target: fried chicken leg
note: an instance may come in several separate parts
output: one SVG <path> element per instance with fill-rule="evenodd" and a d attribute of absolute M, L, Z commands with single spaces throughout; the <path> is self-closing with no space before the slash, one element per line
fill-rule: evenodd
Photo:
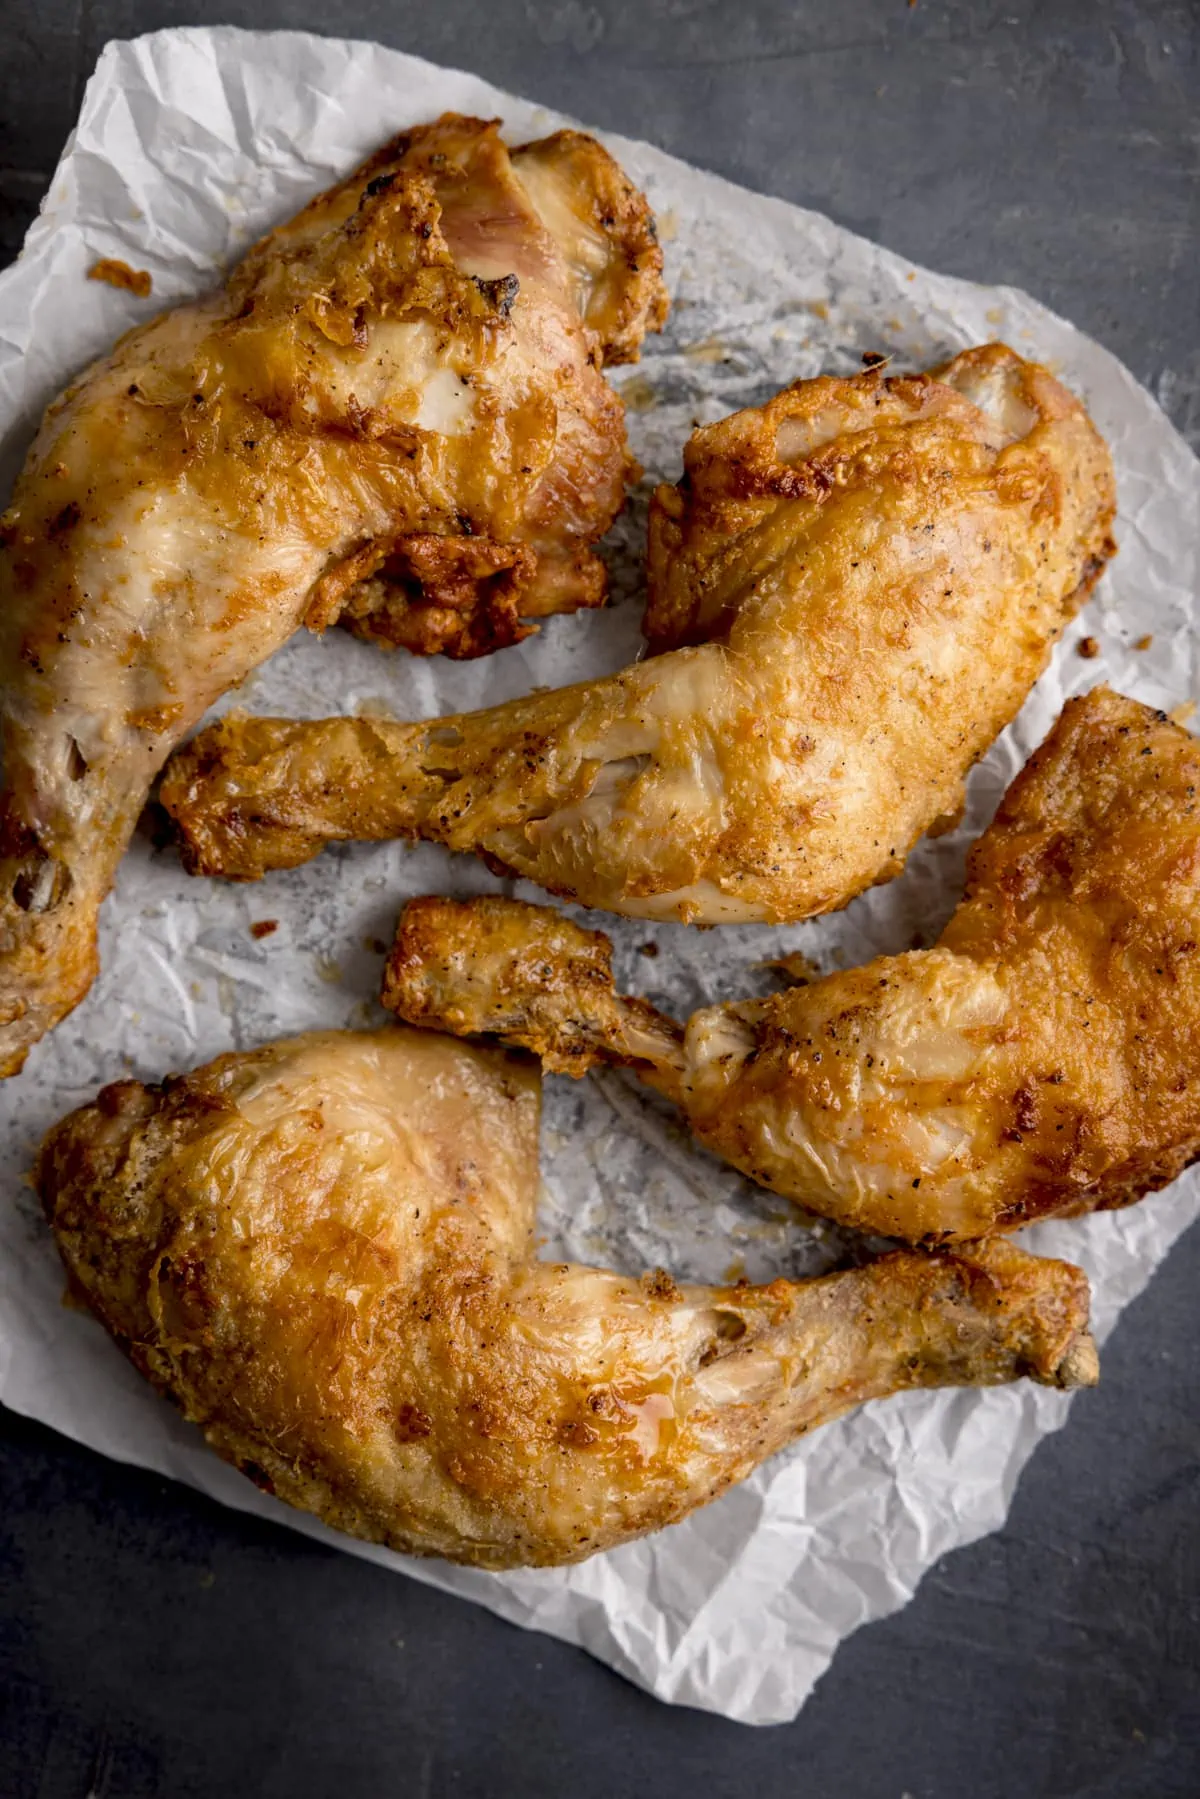
<path fill-rule="evenodd" d="M 162 789 L 192 871 L 245 879 L 307 860 L 327 840 L 405 836 L 436 840 L 582 903 L 633 916 L 719 922 L 797 920 L 841 906 L 866 886 L 897 874 L 916 836 L 960 810 L 966 772 L 1018 709 L 1059 634 L 1110 556 L 1114 492 L 1110 455 L 1080 404 L 1044 371 L 999 345 L 965 353 L 932 376 L 810 380 L 692 436 L 679 489 L 659 488 L 651 517 L 647 629 L 655 656 L 609 678 L 418 726 L 355 718 L 305 723 L 231 716 L 201 734 L 172 763 Z"/>
<path fill-rule="evenodd" d="M 129 334 L 49 409 L 0 527 L 0 722 L 5 770 L 0 802 L 0 1073 L 15 1073 L 30 1045 L 78 1002 L 95 976 L 95 918 L 153 778 L 169 751 L 217 698 L 307 622 L 318 629 L 341 615 L 363 634 L 418 650 L 474 655 L 523 636 L 524 618 L 599 601 L 604 573 L 591 547 L 621 507 L 629 467 L 621 404 L 599 373 L 602 362 L 627 360 L 666 308 L 648 208 L 598 143 L 570 132 L 509 153 L 492 124 L 450 116 L 404 135 L 253 248 L 222 291 L 164 314 Z"/>
<path fill-rule="evenodd" d="M 756 1181 L 848 1226 L 912 1242 L 970 1240 L 1044 1216 L 1120 1206 L 1170 1182 L 1200 1153 L 1200 742 L 1161 715 L 1102 687 L 1068 704 L 1058 724 L 1015 782 L 969 860 L 966 896 L 934 949 L 885 958 L 774 996 L 703 1008 L 682 1029 L 647 1004 L 613 992 L 608 941 L 549 910 L 500 899 L 413 901 L 404 913 L 386 973 L 384 1002 L 408 1021 L 461 1033 L 491 1032 L 538 1053 L 548 1067 L 579 1075 L 596 1060 L 627 1064 L 678 1102 L 700 1141 Z"/>
<path fill-rule="evenodd" d="M 533 1259 L 540 1084 L 531 1061 L 397 1028 L 389 1031 L 318 1034 L 224 1058 L 157 1089 L 123 1081 L 55 1127 L 42 1151 L 36 1178 L 73 1283 L 140 1369 L 202 1427 L 211 1445 L 268 1490 L 356 1536 L 492 1568 L 570 1562 L 682 1518 L 802 1433 L 868 1400 L 906 1388 L 998 1384 L 1026 1376 L 1056 1387 L 1087 1385 L 1097 1377 L 1083 1273 L 999 1243 L 958 1255 L 902 1252 L 809 1282 L 710 1289 Z"/>

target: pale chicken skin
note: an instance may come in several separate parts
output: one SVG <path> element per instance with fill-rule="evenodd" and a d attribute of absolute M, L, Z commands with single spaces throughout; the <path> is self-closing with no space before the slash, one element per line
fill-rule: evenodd
<path fill-rule="evenodd" d="M 627 915 L 708 923 L 797 920 L 841 906 L 869 884 L 895 876 L 917 836 L 960 811 L 966 772 L 1016 711 L 1111 552 L 1114 488 L 1110 456 L 1082 406 L 1044 370 L 997 345 L 963 353 L 934 375 L 801 381 L 769 402 L 694 433 L 679 488 L 659 488 L 651 515 L 647 630 L 654 655 L 615 676 L 416 726 L 369 718 L 300 722 L 232 716 L 204 732 L 173 761 L 162 790 L 192 871 L 245 879 L 304 861 L 330 839 L 421 837 L 472 852 L 569 900 Z"/>
<path fill-rule="evenodd" d="M 6 778 L 0 800 L 0 1074 L 18 1070 L 29 1047 L 83 996 L 95 973 L 95 917 L 154 777 L 168 753 L 210 705 L 306 622 L 318 629 L 341 616 L 362 634 L 417 650 L 476 655 L 525 635 L 528 618 L 601 600 L 604 570 L 591 546 L 615 518 L 631 471 L 620 403 L 599 372 L 604 362 L 628 360 L 666 308 L 648 208 L 598 143 L 568 132 L 510 153 L 493 123 L 450 117 L 405 134 L 253 248 L 222 291 L 164 314 L 129 334 L 50 407 L 0 525 L 0 721 Z"/>
<path fill-rule="evenodd" d="M 73 1284 L 143 1373 L 202 1427 L 211 1445 L 271 1492 L 342 1530 L 404 1550 L 495 1568 L 574 1561 L 680 1519 L 805 1431 L 867 1401 L 905 1388 L 1000 1384 L 1025 1376 L 1061 1388 L 1096 1380 L 1087 1280 L 1079 1269 L 995 1243 L 958 1255 L 903 1252 L 810 1282 L 711 1288 L 533 1259 L 540 1079 L 531 1060 L 397 1028 L 375 1033 L 321 1033 L 234 1055 L 157 1088 L 123 1081 L 60 1123 L 43 1146 L 36 1179 Z"/>
<path fill-rule="evenodd" d="M 625 1063 L 680 1104 L 699 1141 L 760 1183 L 841 1224 L 915 1243 L 967 1241 L 1044 1217 L 1125 1205 L 1170 1182 L 1200 1154 L 1200 743 L 1162 715 L 1103 687 L 1069 703 L 1046 742 L 1015 781 L 969 860 L 966 896 L 935 948 L 877 960 L 771 997 L 704 1007 L 683 1026 L 613 991 L 608 940 L 546 909 L 498 899 L 413 901 L 404 913 L 386 973 L 384 1003 L 410 1022 L 466 1034 L 491 1032 L 538 1053 L 548 1067 L 579 1075 L 595 1061 Z"/>

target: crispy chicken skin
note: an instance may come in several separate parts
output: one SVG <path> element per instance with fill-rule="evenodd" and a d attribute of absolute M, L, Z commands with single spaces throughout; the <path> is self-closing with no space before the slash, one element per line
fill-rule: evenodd
<path fill-rule="evenodd" d="M 630 468 L 620 403 L 599 372 L 604 361 L 626 360 L 666 309 L 648 208 L 598 143 L 570 132 L 510 153 L 493 124 L 450 116 L 404 135 L 253 248 L 222 291 L 164 314 L 129 334 L 50 407 L 0 526 L 0 723 L 6 776 L 0 798 L 0 1073 L 14 1073 L 30 1045 L 79 1000 L 95 975 L 94 918 L 158 767 L 210 704 L 306 622 L 319 629 L 341 615 L 361 634 L 421 651 L 473 656 L 524 636 L 528 617 L 599 601 L 604 571 L 590 547 L 617 514 Z"/>
<path fill-rule="evenodd" d="M 73 1283 L 139 1368 L 202 1427 L 211 1445 L 267 1489 L 345 1531 L 401 1549 L 494 1568 L 573 1561 L 683 1517 L 802 1433 L 869 1399 L 907 1388 L 1006 1383 L 1024 1376 L 1065 1388 L 1097 1378 L 1084 1274 L 999 1242 L 959 1254 L 900 1253 L 807 1283 L 709 1288 L 533 1259 L 540 1079 L 531 1061 L 395 1027 L 375 1033 L 323 1033 L 224 1058 L 158 1088 L 122 1081 L 56 1126 L 41 1151 L 37 1182 Z"/>
<path fill-rule="evenodd" d="M 866 886 L 897 874 L 915 838 L 961 808 L 965 773 L 1017 710 L 1110 553 L 1115 490 L 1109 453 L 1080 404 L 1044 370 L 995 345 L 966 352 L 931 376 L 809 380 L 692 436 L 680 488 L 659 488 L 651 518 L 647 628 L 655 656 L 609 678 L 418 726 L 355 718 L 306 723 L 232 716 L 204 732 L 172 762 L 163 790 L 192 871 L 245 879 L 307 860 L 328 840 L 409 836 L 472 852 L 563 897 L 626 915 L 705 922 L 797 920 L 841 906 Z"/>
<path fill-rule="evenodd" d="M 404 913 L 386 973 L 384 1003 L 411 1022 L 461 1033 L 491 1032 L 538 1053 L 548 1067 L 579 1075 L 595 1060 L 625 1062 L 680 1104 L 699 1140 L 757 1181 L 840 1223 L 914 1243 L 967 1241 L 1042 1217 L 1124 1205 L 1170 1182 L 1200 1153 L 1200 743 L 1162 715 L 1102 687 L 1068 704 L 1058 724 L 1015 782 L 969 860 L 966 896 L 935 948 L 874 961 L 774 996 L 706 1007 L 681 1028 L 646 1004 L 613 993 L 608 940 L 546 909 L 498 899 L 413 901 Z"/>

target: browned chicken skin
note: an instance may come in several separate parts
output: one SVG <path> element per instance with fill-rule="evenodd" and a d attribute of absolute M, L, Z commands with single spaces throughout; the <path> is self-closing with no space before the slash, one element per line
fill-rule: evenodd
<path fill-rule="evenodd" d="M 1020 706 L 1062 629 L 1110 556 L 1115 490 L 1108 451 L 1080 404 L 1046 372 L 999 345 L 966 352 L 931 376 L 801 381 L 768 403 L 696 432 L 688 446 L 680 488 L 659 488 L 651 518 L 647 629 L 655 656 L 611 677 L 416 726 L 358 718 L 306 723 L 232 716 L 204 732 L 173 761 L 162 790 L 193 871 L 246 879 L 306 860 L 330 839 L 424 837 L 484 858 L 571 900 L 629 915 L 715 923 L 796 920 L 841 906 L 867 885 L 896 875 L 917 836 L 960 810 L 966 773 Z"/>
<path fill-rule="evenodd" d="M 493 124 L 451 116 L 403 135 L 251 250 L 224 289 L 135 329 L 49 409 L 0 527 L 0 717 L 6 778 L 0 801 L 0 1073 L 14 1073 L 30 1046 L 83 996 L 95 973 L 95 917 L 153 778 L 166 755 L 215 699 L 307 622 L 318 628 L 341 616 L 362 635 L 415 650 L 473 656 L 522 637 L 538 615 L 598 602 L 604 571 L 591 547 L 620 509 L 630 468 L 621 404 L 599 373 L 604 362 L 627 360 L 666 311 L 660 259 L 647 206 L 598 143 L 568 132 L 510 153 Z"/>
<path fill-rule="evenodd" d="M 802 1433 L 870 1399 L 908 1388 L 1007 1383 L 1024 1376 L 1062 1388 L 1097 1378 L 1083 1272 L 998 1242 L 957 1254 L 900 1253 L 810 1282 L 711 1288 L 533 1259 L 539 1090 L 530 1061 L 396 1028 L 372 1033 L 322 1033 L 231 1056 L 156 1089 L 124 1081 L 60 1123 L 44 1144 L 36 1179 L 73 1283 L 141 1370 L 201 1425 L 212 1446 L 280 1497 L 360 1537 L 492 1568 L 573 1561 L 684 1517 Z"/>
<path fill-rule="evenodd" d="M 624 1062 L 679 1103 L 700 1141 L 757 1181 L 842 1224 L 912 1242 L 970 1240 L 1044 1216 L 1124 1205 L 1172 1181 L 1200 1152 L 1200 743 L 1162 715 L 1102 687 L 1068 704 L 1047 741 L 1016 780 L 969 860 L 966 896 L 934 949 L 884 958 L 775 996 L 703 1008 L 682 1028 L 646 1004 L 613 992 L 608 941 L 547 909 L 499 899 L 413 901 L 404 913 L 385 977 L 384 1003 L 409 1021 L 459 1033 L 494 1033 L 574 1075 L 598 1060 Z"/>

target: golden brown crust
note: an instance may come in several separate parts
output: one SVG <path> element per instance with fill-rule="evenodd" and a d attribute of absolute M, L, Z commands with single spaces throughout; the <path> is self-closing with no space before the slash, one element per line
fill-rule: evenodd
<path fill-rule="evenodd" d="M 611 942 L 603 933 L 584 929 L 557 912 L 490 895 L 464 902 L 426 895 L 406 903 L 385 967 L 381 1003 L 411 1025 L 448 1031 L 457 1036 L 491 1034 L 536 1055 L 546 1069 L 578 1078 L 598 1063 L 618 1061 L 650 1070 L 678 1054 L 682 1033 L 645 1001 L 617 995 L 613 987 Z"/>
<path fill-rule="evenodd" d="M 888 375 L 880 367 L 849 379 L 799 380 L 766 402 L 694 431 L 684 450 L 684 475 L 679 485 L 657 488 L 649 521 L 647 637 L 652 654 L 725 636 L 746 603 L 748 585 L 797 546 L 806 558 L 841 555 L 848 589 L 912 580 L 917 567 L 936 562 L 951 591 L 935 591 L 927 580 L 922 599 L 952 599 L 960 583 L 1030 586 L 1030 561 L 1039 565 L 1035 589 L 1040 607 L 1053 595 L 1042 629 L 1053 636 L 1078 608 L 1116 549 L 1111 533 L 1116 507 L 1112 461 L 1078 401 L 1044 369 L 997 343 L 971 349 L 925 375 Z M 943 561 L 937 539 L 937 514 L 961 524 L 953 556 Z M 892 561 L 878 544 L 878 524 L 896 533 L 901 554 Z M 894 634 L 912 630 L 906 607 L 894 604 L 887 628 Z M 877 495 L 876 517 L 865 517 L 857 495 Z M 1020 648 L 1025 655 L 1043 655 L 1039 632 Z M 848 522 L 858 541 L 834 539 Z M 1007 610 L 997 593 L 997 624 Z"/>
<path fill-rule="evenodd" d="M 457 659 L 469 659 L 520 642 L 537 628 L 522 618 L 522 591 L 532 578 L 538 560 L 525 545 L 497 543 L 485 537 L 445 537 L 430 533 L 408 533 L 390 542 L 380 537 L 355 551 L 317 583 L 304 623 L 317 631 L 335 620 L 364 640 L 421 654 L 443 653 Z"/>
<path fill-rule="evenodd" d="M 331 623 L 339 603 L 354 630 L 419 652 L 474 656 L 519 640 L 537 617 L 603 600 L 603 568 L 592 547 L 622 506 L 629 469 L 622 404 L 601 376 L 601 335 L 578 308 L 593 297 L 574 266 L 575 232 L 560 245 L 518 177 L 495 123 L 449 116 L 399 137 L 251 249 L 222 291 L 160 315 L 127 336 L 50 408 L 0 525 L 0 724 L 7 784 L 0 798 L 0 1073 L 15 1073 L 31 1044 L 83 996 L 95 971 L 95 917 L 157 768 L 199 716 L 304 622 Z M 632 338 L 660 317 L 658 276 L 648 267 L 604 276 L 628 303 L 621 329 Z M 620 177 L 598 146 L 590 161 L 582 139 L 570 157 L 574 181 L 586 183 L 589 166 L 605 194 Z"/>
<path fill-rule="evenodd" d="M 567 899 L 633 916 L 713 923 L 793 920 L 825 912 L 899 872 L 916 837 L 957 811 L 969 768 L 1016 711 L 1112 547 L 1113 482 L 1110 456 L 1083 409 L 1053 378 L 1001 346 L 986 346 L 931 376 L 812 380 L 693 435 L 680 489 L 659 490 L 651 536 L 648 629 L 656 655 L 607 678 L 418 727 L 359 721 L 226 721 L 176 758 L 163 791 L 193 867 L 242 879 L 301 859 L 332 839 L 413 835 L 476 854 Z"/>
<path fill-rule="evenodd" d="M 1101 687 L 1068 702 L 1057 726 L 1007 791 L 992 825 L 968 858 L 966 898 L 943 934 L 943 945 L 957 955 L 1015 963 L 1022 973 L 1013 998 L 1048 1027 L 1029 1041 L 1041 1064 L 1012 1093 L 1013 1128 L 1030 1169 L 1028 1193 L 1009 1202 L 1004 1223 L 1017 1223 L 1052 1212 L 1123 1206 L 1170 1182 L 1200 1154 L 1200 742 L 1162 713 Z M 1067 996 L 1053 994 L 1053 976 L 1071 989 Z"/>
<path fill-rule="evenodd" d="M 868 1399 L 912 1387 L 1005 1383 L 1026 1376 L 1061 1387 L 1095 1380 L 1084 1274 L 1000 1243 L 936 1257 L 902 1252 L 814 1282 L 714 1288 L 679 1286 L 662 1272 L 643 1281 L 530 1259 L 537 1172 L 538 1082 L 532 1064 L 425 1033 L 387 1032 L 323 1033 L 228 1057 L 157 1088 L 119 1082 L 50 1132 L 39 1159 L 36 1181 L 73 1283 L 137 1367 L 203 1429 L 210 1445 L 268 1490 L 342 1530 L 401 1549 L 491 1567 L 569 1562 L 672 1522 L 709 1500 L 796 1436 Z"/>

